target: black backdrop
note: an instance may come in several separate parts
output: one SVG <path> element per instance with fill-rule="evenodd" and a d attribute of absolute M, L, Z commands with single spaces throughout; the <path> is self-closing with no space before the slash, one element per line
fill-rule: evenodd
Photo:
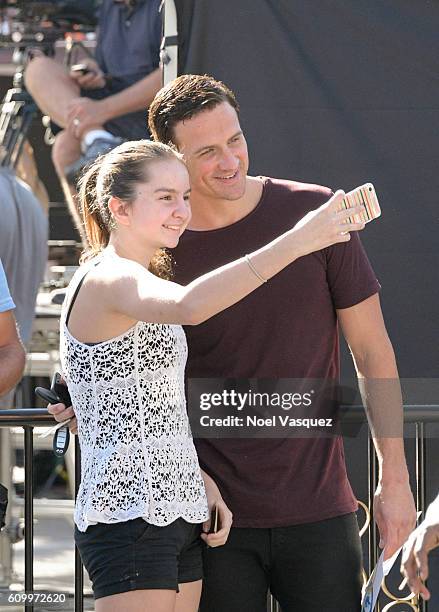
<path fill-rule="evenodd" d="M 322 184 L 348 190 L 369 180 L 375 184 L 383 211 L 382 218 L 367 228 L 362 237 L 383 289 L 382 302 L 388 328 L 395 347 L 401 377 L 438 377 L 439 250 L 437 234 L 439 229 L 439 151 L 439 3 L 426 0 L 356 0 L 352 2 L 337 0 L 220 0 L 176 0 L 179 22 L 180 48 L 180 72 L 208 73 L 226 82 L 236 93 L 241 106 L 241 116 L 251 154 L 251 172 Z M 345 353 L 343 366 L 352 369 Z"/>
<path fill-rule="evenodd" d="M 235 91 L 241 106 L 241 120 L 250 147 L 251 172 L 327 185 L 348 190 L 369 180 L 375 184 L 384 214 L 367 228 L 361 235 L 382 287 L 381 297 L 386 323 L 395 349 L 402 378 L 438 378 L 439 350 L 439 249 L 437 236 L 439 228 L 439 150 L 439 2 L 426 0 L 314 0 L 176 0 L 179 28 L 179 73 L 208 73 L 224 81 Z M 364 466 L 366 439 L 365 430 L 359 438 L 345 440 L 348 469 L 354 489 L 360 499 L 367 500 Z M 431 501 L 439 489 L 439 449 L 437 428 L 428 426 L 427 501 Z M 431 554 L 432 584 L 439 585 L 439 550 Z M 413 487 L 415 491 L 413 436 L 406 444 Z M 342 357 L 342 372 L 350 378 L 355 372 L 345 347 Z M 439 397 L 424 397 L 421 384 L 414 403 L 439 403 Z M 439 612 L 439 594 L 436 587 L 435 602 L 430 602 L 429 612 Z M 399 583 L 398 572 L 394 569 L 392 583 Z M 406 427 L 406 434 L 414 434 L 413 427 Z"/>

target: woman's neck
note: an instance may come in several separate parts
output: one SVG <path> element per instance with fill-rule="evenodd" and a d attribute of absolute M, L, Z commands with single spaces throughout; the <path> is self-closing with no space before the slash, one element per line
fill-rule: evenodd
<path fill-rule="evenodd" d="M 122 258 L 123 258 L 135 261 L 147 269 L 148 269 L 152 258 L 154 256 L 155 250 L 142 248 L 136 241 L 131 241 L 128 245 L 127 241 L 121 240 L 119 236 L 112 234 L 110 237 L 109 243 L 104 252 L 110 254 L 114 254 Z"/>

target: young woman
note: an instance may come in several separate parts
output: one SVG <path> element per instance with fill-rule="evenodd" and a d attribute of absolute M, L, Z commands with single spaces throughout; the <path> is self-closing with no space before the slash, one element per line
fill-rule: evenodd
<path fill-rule="evenodd" d="M 338 192 L 328 203 L 304 217 L 299 224 L 259 250 L 203 276 L 184 287 L 170 281 L 170 266 L 164 247 L 174 248 L 191 217 L 189 201 L 190 188 L 188 173 L 180 155 L 164 144 L 141 141 L 124 143 L 94 163 L 81 180 L 79 196 L 90 249 L 86 263 L 79 268 L 68 289 L 61 322 L 61 354 L 63 369 L 77 418 L 81 452 L 82 479 L 75 510 L 75 540 L 93 584 L 97 612 L 126 611 L 197 612 L 202 578 L 200 533 L 209 526 L 209 509 L 218 506 L 221 526 L 219 533 L 201 536 L 211 547 L 225 543 L 233 519 L 212 479 L 200 471 L 188 424 L 184 393 L 184 372 L 187 349 L 182 325 L 196 325 L 242 299 L 297 258 L 335 243 L 349 240 L 349 231 L 362 229 L 364 225 L 348 223 L 348 217 L 359 210 L 339 211 L 343 192 Z"/>

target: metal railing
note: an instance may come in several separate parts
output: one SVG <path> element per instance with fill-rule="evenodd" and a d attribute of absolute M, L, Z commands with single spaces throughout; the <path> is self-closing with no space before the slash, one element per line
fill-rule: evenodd
<path fill-rule="evenodd" d="M 25 548 L 25 573 L 24 586 L 26 592 L 33 591 L 34 583 L 33 566 L 34 562 L 33 535 L 33 430 L 35 426 L 53 425 L 55 421 L 46 409 L 15 409 L 11 410 L 0 410 L 0 427 L 22 427 L 24 431 L 24 458 L 25 480 L 24 492 Z M 423 513 L 426 508 L 426 475 L 427 455 L 425 429 L 426 423 L 439 423 L 439 405 L 409 405 L 404 407 L 404 424 L 415 423 L 416 499 L 417 509 Z M 369 435 L 368 444 L 368 505 L 371 510 L 373 497 L 377 484 L 377 461 L 372 441 Z M 373 511 L 368 509 L 366 519 L 368 526 L 369 573 L 377 562 L 378 542 L 376 525 L 373 520 Z M 77 549 L 75 547 L 75 583 L 74 608 L 75 612 L 83 612 L 83 566 Z M 387 610 L 394 605 L 407 602 L 414 611 L 427 612 L 427 602 L 404 598 L 400 599 L 387 591 L 387 595 L 394 600 L 384 608 Z M 359 423 L 364 421 L 364 409 L 359 406 L 349 407 L 342 418 L 345 423 Z M 80 479 L 80 450 L 77 436 L 75 436 L 75 498 L 78 491 Z M 270 612 L 281 611 L 278 605 L 272 598 L 267 607 Z M 26 609 L 33 610 L 33 605 L 27 604 Z"/>
<path fill-rule="evenodd" d="M 56 423 L 54 417 L 48 413 L 47 409 L 13 409 L 9 410 L 0 410 L 0 427 L 22 427 L 24 431 L 24 513 L 25 528 L 24 530 L 25 560 L 24 588 L 26 592 L 34 591 L 34 577 L 33 568 L 34 564 L 33 531 L 33 521 L 34 517 L 33 500 L 33 429 L 37 426 L 52 425 Z M 75 612 L 83 612 L 83 565 L 77 548 L 75 546 L 75 583 L 74 606 Z M 75 499 L 79 488 L 80 478 L 80 450 L 78 437 L 74 435 L 75 443 Z M 25 609 L 34 610 L 33 604 L 26 604 Z"/>

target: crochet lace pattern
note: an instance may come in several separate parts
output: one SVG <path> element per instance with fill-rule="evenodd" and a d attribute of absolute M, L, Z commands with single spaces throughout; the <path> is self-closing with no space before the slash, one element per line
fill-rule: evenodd
<path fill-rule="evenodd" d="M 152 524 L 164 527 L 180 517 L 192 523 L 200 523 L 208 518 L 206 495 L 187 416 L 184 385 L 184 372 L 187 356 L 186 338 L 182 326 L 140 322 L 118 337 L 90 346 L 76 340 L 68 331 L 65 321 L 69 299 L 81 278 L 74 278 L 65 301 L 61 323 L 61 362 L 78 423 L 78 432 L 81 450 L 81 482 L 76 502 L 74 517 L 78 530 L 85 531 L 90 524 L 119 522 L 141 517 Z"/>

